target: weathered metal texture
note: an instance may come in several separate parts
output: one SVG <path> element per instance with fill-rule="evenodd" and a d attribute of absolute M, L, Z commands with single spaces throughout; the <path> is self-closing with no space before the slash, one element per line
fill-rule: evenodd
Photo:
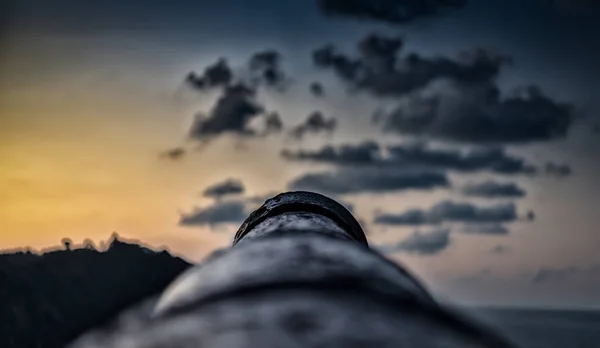
<path fill-rule="evenodd" d="M 433 348 L 474 347 L 512 347 L 493 333 L 441 307 L 408 271 L 369 248 L 361 227 L 345 208 L 332 200 L 312 193 L 294 192 L 275 197 L 248 218 L 235 236 L 232 248 L 214 253 L 204 263 L 189 270 L 168 288 L 159 301 L 152 316 L 143 326 L 119 331 L 100 340 L 80 340 L 74 347 L 233 347 L 398 347 Z"/>

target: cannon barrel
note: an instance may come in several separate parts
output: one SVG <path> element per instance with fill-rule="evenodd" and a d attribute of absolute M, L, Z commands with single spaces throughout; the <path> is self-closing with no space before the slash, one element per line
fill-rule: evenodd
<path fill-rule="evenodd" d="M 353 215 L 339 203 L 322 195 L 308 192 L 288 192 L 268 200 L 247 218 L 236 233 L 231 247 L 213 253 L 203 262 L 185 272 L 166 289 L 156 304 L 150 320 L 140 327 L 116 332 L 97 346 L 110 347 L 219 347 L 231 348 L 270 347 L 400 347 L 428 348 L 475 347 L 497 348 L 514 346 L 492 330 L 438 303 L 420 282 L 404 268 L 369 247 L 365 233 Z"/>

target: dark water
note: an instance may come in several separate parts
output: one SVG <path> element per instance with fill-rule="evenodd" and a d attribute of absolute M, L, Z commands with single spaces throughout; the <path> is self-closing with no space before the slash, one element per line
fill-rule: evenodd
<path fill-rule="evenodd" d="M 489 309 L 472 312 L 474 316 L 479 317 L 486 322 L 497 328 L 523 348 L 600 348 L 600 311 L 568 311 L 546 310 Z"/>

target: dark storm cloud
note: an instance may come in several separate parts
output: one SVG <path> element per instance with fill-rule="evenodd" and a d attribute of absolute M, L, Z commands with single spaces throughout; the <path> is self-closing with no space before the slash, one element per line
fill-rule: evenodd
<path fill-rule="evenodd" d="M 434 172 L 412 172 L 372 170 L 353 169 L 351 170 L 340 170 L 333 172 L 309 173 L 295 179 L 288 184 L 288 187 L 293 190 L 302 190 L 315 191 L 327 194 L 348 194 L 371 193 L 380 193 L 409 190 L 432 190 L 438 188 L 444 188 L 450 186 L 449 180 L 445 174 Z"/>
<path fill-rule="evenodd" d="M 225 59 L 221 58 L 213 65 L 206 67 L 203 74 L 199 75 L 194 72 L 189 73 L 185 81 L 193 88 L 201 91 L 212 88 L 229 86 L 233 79 L 234 78 L 232 70 Z"/>
<path fill-rule="evenodd" d="M 317 67 L 331 69 L 335 72 L 338 77 L 347 82 L 352 82 L 358 77 L 358 73 L 362 68 L 360 60 L 356 60 L 341 53 L 337 52 L 336 48 L 332 45 L 327 45 L 314 51 L 312 55 L 313 62 Z"/>
<path fill-rule="evenodd" d="M 379 21 L 394 24 L 404 24 L 420 18 L 436 16 L 453 9 L 457 9 L 462 7 L 468 2 L 465 0 L 434 0 L 430 1 L 418 0 L 318 0 L 319 7 L 326 16 L 335 17 L 346 17 L 361 20 Z"/>
<path fill-rule="evenodd" d="M 404 225 L 419 225 L 440 224 L 446 222 L 454 222 L 474 224 L 489 224 L 515 222 L 518 218 L 517 210 L 515 204 L 511 203 L 484 207 L 480 207 L 469 203 L 458 203 L 450 201 L 445 201 L 435 205 L 428 210 L 412 209 L 399 214 L 385 213 L 381 213 L 376 216 L 374 221 L 376 224 L 401 226 Z"/>
<path fill-rule="evenodd" d="M 449 247 L 451 242 L 450 234 L 450 230 L 443 229 L 426 232 L 415 232 L 405 239 L 396 244 L 391 246 L 381 246 L 377 247 L 381 252 L 386 253 L 404 252 L 413 254 L 430 256 L 438 254 Z"/>
<path fill-rule="evenodd" d="M 569 278 L 577 276 L 583 276 L 589 279 L 600 279 L 600 264 L 595 266 L 587 267 L 582 267 L 572 266 L 561 268 L 545 267 L 541 268 L 536 272 L 532 278 L 532 282 L 537 284 L 546 282 L 551 281 L 560 281 Z"/>
<path fill-rule="evenodd" d="M 491 81 L 497 77 L 502 67 L 513 62 L 510 58 L 482 49 L 477 49 L 463 53 L 456 59 L 444 57 L 427 58 L 415 53 L 400 55 L 403 45 L 403 37 L 393 37 L 376 34 L 369 34 L 358 42 L 357 47 L 358 55 L 353 57 L 340 52 L 331 44 L 318 49 L 313 52 L 313 63 L 318 67 L 324 69 L 331 69 L 351 90 L 367 92 L 377 97 L 400 97 L 425 87 L 435 80 L 446 79 L 469 85 L 485 83 Z"/>
<path fill-rule="evenodd" d="M 465 186 L 462 190 L 463 194 L 472 197 L 491 198 L 489 199 L 498 198 L 521 198 L 526 196 L 526 191 L 520 187 L 515 183 L 501 183 L 493 181 L 488 181 L 480 183 L 472 183 Z"/>
<path fill-rule="evenodd" d="M 534 174 L 536 170 L 535 166 L 527 163 L 524 159 L 508 154 L 504 148 L 500 147 L 490 147 L 475 149 L 464 151 L 448 149 L 434 149 L 422 143 L 418 143 L 410 145 L 401 145 L 387 147 L 392 159 L 400 163 L 411 163 L 417 165 L 436 167 L 463 172 L 467 172 L 488 171 L 500 174 Z"/>
<path fill-rule="evenodd" d="M 186 154 L 186 150 L 184 148 L 178 147 L 179 148 L 174 148 L 166 151 L 160 154 L 160 157 L 163 158 L 175 161 L 181 159 Z"/>
<path fill-rule="evenodd" d="M 475 283 L 486 279 L 490 277 L 493 273 L 491 268 L 484 268 L 474 273 L 456 278 L 456 281 L 462 283 Z"/>
<path fill-rule="evenodd" d="M 321 111 L 315 111 L 309 115 L 305 121 L 291 130 L 290 133 L 294 138 L 298 139 L 302 139 L 306 134 L 311 134 L 326 133 L 330 134 L 333 133 L 337 126 L 337 122 L 335 118 L 331 118 L 327 119 Z"/>
<path fill-rule="evenodd" d="M 471 234 L 490 235 L 506 235 L 510 233 L 509 229 L 505 226 L 500 224 L 494 223 L 488 223 L 486 224 L 481 224 L 467 225 L 463 230 L 463 232 Z"/>
<path fill-rule="evenodd" d="M 278 133 L 282 131 L 284 127 L 284 125 L 280 115 L 276 112 L 272 112 L 266 116 L 265 123 L 265 130 L 266 134 L 274 133 Z"/>
<path fill-rule="evenodd" d="M 241 181 L 236 179 L 228 179 L 224 181 L 210 186 L 203 191 L 203 196 L 212 198 L 219 199 L 225 196 L 232 195 L 237 195 L 245 193 L 245 187 Z"/>
<path fill-rule="evenodd" d="M 546 96 L 536 86 L 523 89 L 522 93 L 501 99 L 499 89 L 492 84 L 464 85 L 449 83 L 440 88 L 413 93 L 399 107 L 380 119 L 384 131 L 403 135 L 424 136 L 443 140 L 470 143 L 489 143 L 524 144 L 565 138 L 575 120 L 572 105 L 558 102 Z"/>
<path fill-rule="evenodd" d="M 492 253 L 497 254 L 505 254 L 510 252 L 511 250 L 508 246 L 502 245 L 497 245 L 492 249 Z"/>
<path fill-rule="evenodd" d="M 285 87 L 284 84 L 286 81 L 286 76 L 282 69 L 281 62 L 282 64 L 282 55 L 278 52 L 274 50 L 265 50 L 254 54 L 250 59 L 249 66 L 250 71 L 258 83 L 263 83 L 268 86 L 275 87 Z"/>
<path fill-rule="evenodd" d="M 280 153 L 286 160 L 295 161 L 307 161 L 324 163 L 338 165 L 377 165 L 383 162 L 380 156 L 380 148 L 378 144 L 371 141 L 367 141 L 355 145 L 350 144 L 335 146 L 329 145 L 315 151 L 306 151 L 300 150 L 296 151 L 284 150 Z"/>
<path fill-rule="evenodd" d="M 310 84 L 309 89 L 312 95 L 316 97 L 323 97 L 325 93 L 324 87 L 321 83 L 317 82 L 314 82 Z"/>
<path fill-rule="evenodd" d="M 535 174 L 537 170 L 535 166 L 528 163 L 523 159 L 509 154 L 502 148 L 496 147 L 491 148 L 473 149 L 465 151 L 449 149 L 436 149 L 422 143 L 395 145 L 387 147 L 388 156 L 384 157 L 380 146 L 376 142 L 368 141 L 357 144 L 346 144 L 335 146 L 329 145 L 314 151 L 308 151 L 300 150 L 296 151 L 284 150 L 281 154 L 286 160 L 295 161 L 306 161 L 344 166 L 365 165 L 384 167 L 412 168 L 417 167 L 434 168 L 468 173 L 484 171 L 507 175 L 514 174 Z"/>
<path fill-rule="evenodd" d="M 274 50 L 265 50 L 256 53 L 251 56 L 246 66 L 240 69 L 235 74 L 225 58 L 221 58 L 212 65 L 206 67 L 201 75 L 193 71 L 187 75 L 185 82 L 196 90 L 203 91 L 219 87 L 229 87 L 235 81 L 243 83 L 247 85 L 256 87 L 261 86 L 276 87 L 282 89 L 286 89 L 288 80 L 282 68 L 282 64 L 283 56 L 278 52 Z"/>
<path fill-rule="evenodd" d="M 218 87 L 222 88 L 221 95 L 208 115 L 198 114 L 190 130 L 190 138 L 205 141 L 224 134 L 231 134 L 241 136 L 265 136 L 282 131 L 284 127 L 280 115 L 275 112 L 267 113 L 266 108 L 257 101 L 258 88 L 262 85 L 280 88 L 284 87 L 285 76 L 281 69 L 280 64 L 282 57 L 277 51 L 267 50 L 254 54 L 249 60 L 247 68 L 251 76 L 246 76 L 242 72 L 236 76 L 225 59 L 221 58 L 214 64 L 206 68 L 201 76 L 190 72 L 185 81 L 196 90 L 202 91 Z M 250 126 L 256 118 L 263 118 L 264 130 L 258 131 Z"/>
<path fill-rule="evenodd" d="M 313 51 L 313 62 L 318 67 L 331 70 L 353 91 L 362 91 L 378 97 L 392 97 L 398 100 L 399 106 L 390 112 L 380 114 L 377 123 L 381 124 L 384 131 L 403 135 L 424 136 L 451 141 L 474 143 L 501 143 L 518 144 L 552 140 L 565 137 L 575 120 L 573 105 L 557 101 L 547 96 L 537 86 L 531 86 L 514 91 L 507 97 L 502 96 L 496 82 L 502 68 L 512 63 L 511 58 L 481 48 L 464 52 L 456 58 L 440 57 L 427 58 L 415 53 L 402 54 L 403 38 L 371 34 L 359 41 L 356 57 L 339 52 L 332 44 Z"/>
<path fill-rule="evenodd" d="M 222 94 L 208 115 L 198 115 L 190 131 L 190 137 L 199 140 L 206 140 L 219 135 L 228 134 L 232 134 L 244 136 L 254 136 L 258 135 L 256 131 L 250 127 L 250 122 L 259 117 L 266 117 L 264 107 L 255 100 L 256 94 L 255 90 L 242 84 L 235 84 L 225 88 Z"/>
<path fill-rule="evenodd" d="M 179 225 L 184 226 L 210 226 L 222 224 L 234 224 L 243 222 L 246 217 L 248 216 L 249 212 L 246 202 L 239 200 L 227 201 L 217 202 L 212 205 L 202 208 L 198 208 L 191 212 L 180 216 Z"/>
<path fill-rule="evenodd" d="M 405 40 L 400 36 L 394 37 L 383 36 L 372 33 L 364 37 L 362 40 L 358 42 L 357 47 L 359 52 L 363 58 L 370 66 L 379 68 L 388 71 L 394 68 L 394 63 L 396 62 L 397 54 L 402 48 Z"/>
<path fill-rule="evenodd" d="M 572 174 L 572 170 L 570 166 L 565 164 L 559 164 L 552 162 L 548 162 L 545 167 L 545 170 L 546 174 L 560 178 L 568 177 Z"/>

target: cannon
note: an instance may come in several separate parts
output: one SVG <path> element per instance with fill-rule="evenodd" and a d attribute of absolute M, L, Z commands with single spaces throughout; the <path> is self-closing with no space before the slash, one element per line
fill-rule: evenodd
<path fill-rule="evenodd" d="M 422 284 L 408 271 L 370 247 L 364 231 L 350 212 L 334 200 L 319 194 L 308 192 L 288 192 L 269 199 L 245 220 L 235 235 L 231 247 L 214 252 L 201 263 L 184 272 L 163 292 L 145 321 L 136 327 L 117 328 L 100 340 L 83 337 L 73 343 L 72 348 L 109 347 L 113 348 L 186 347 L 250 348 L 255 347 L 329 347 L 334 348 L 371 347 L 442 348 L 476 347 L 485 348 L 507 348 L 515 346 L 493 330 L 462 314 L 437 302 Z"/>

